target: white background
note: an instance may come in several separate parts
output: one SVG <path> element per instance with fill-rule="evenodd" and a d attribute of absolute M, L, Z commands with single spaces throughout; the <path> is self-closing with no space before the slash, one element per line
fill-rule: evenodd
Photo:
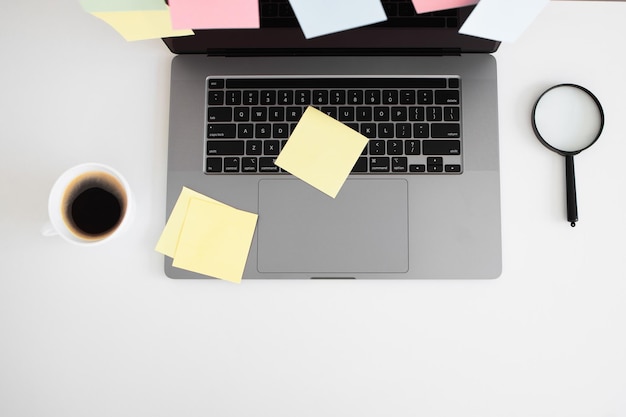
<path fill-rule="evenodd" d="M 516 44 L 503 44 L 498 52 L 502 181 L 503 275 L 495 281 L 332 282 L 324 281 L 246 281 L 240 285 L 214 280 L 180 281 L 164 277 L 161 257 L 153 249 L 164 222 L 170 60 L 172 56 L 160 40 L 127 43 L 102 22 L 81 10 L 78 1 L 24 0 L 4 3 L 0 19 L 0 416 L 326 416 L 626 416 L 626 262 L 624 258 L 626 227 L 626 173 L 623 163 L 626 152 L 626 48 L 626 2 L 552 2 Z M 75 247 L 57 238 L 41 238 L 39 229 L 46 221 L 47 194 L 56 177 L 67 168 L 87 160 L 110 164 L 124 173 L 134 190 L 140 214 L 129 233 L 113 244 L 96 248 Z M 600 141 L 576 159 L 580 222 L 574 230 L 565 222 L 563 160 L 542 147 L 532 133 L 529 117 L 534 100 L 546 87 L 563 82 L 579 83 L 597 94 L 605 109 L 606 125 Z"/>

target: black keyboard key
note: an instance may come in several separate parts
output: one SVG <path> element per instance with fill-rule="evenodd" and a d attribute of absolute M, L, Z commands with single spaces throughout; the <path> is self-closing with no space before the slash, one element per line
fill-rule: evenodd
<path fill-rule="evenodd" d="M 272 133 L 273 138 L 288 138 L 289 136 L 289 128 L 288 124 L 284 123 L 273 124 L 273 135 Z"/>
<path fill-rule="evenodd" d="M 359 131 L 359 124 L 357 123 L 347 122 L 343 124 L 347 125 L 346 126 L 357 132 Z"/>
<path fill-rule="evenodd" d="M 418 90 L 417 95 L 417 100 L 418 104 L 433 104 L 433 91 L 431 90 Z"/>
<path fill-rule="evenodd" d="M 444 121 L 460 121 L 460 108 L 458 107 L 444 107 L 443 109 L 443 113 Z"/>
<path fill-rule="evenodd" d="M 208 104 L 211 105 L 223 105 L 224 103 L 224 91 L 209 91 L 208 98 Z"/>
<path fill-rule="evenodd" d="M 450 173 L 457 173 L 461 172 L 461 165 L 459 164 L 449 164 L 444 166 L 446 167 L 444 168 L 445 172 Z"/>
<path fill-rule="evenodd" d="M 242 104 L 249 105 L 258 105 L 259 95 L 258 91 L 243 91 L 243 93 Z"/>
<path fill-rule="evenodd" d="M 390 123 L 382 123 L 378 125 L 378 137 L 383 138 L 393 138 L 394 136 L 394 124 Z"/>
<path fill-rule="evenodd" d="M 392 107 L 391 110 L 391 120 L 394 121 L 407 121 L 408 116 L 407 115 L 407 108 L 405 107 Z"/>
<path fill-rule="evenodd" d="M 210 138 L 236 138 L 236 124 L 208 124 L 207 137 Z"/>
<path fill-rule="evenodd" d="M 210 173 L 218 173 L 222 172 L 222 158 L 216 157 L 210 157 L 206 159 L 206 168 L 205 172 Z"/>
<path fill-rule="evenodd" d="M 396 137 L 399 138 L 411 138 L 412 134 L 411 124 L 409 123 L 397 123 L 396 126 Z"/>
<path fill-rule="evenodd" d="M 379 172 L 390 172 L 390 161 L 389 157 L 370 157 L 369 164 L 370 172 L 374 173 Z"/>
<path fill-rule="evenodd" d="M 229 105 L 240 105 L 241 103 L 242 96 L 241 91 L 227 91 L 226 94 L 226 104 Z"/>
<path fill-rule="evenodd" d="M 400 93 L 400 103 L 403 104 L 415 104 L 416 102 L 416 94 L 414 90 L 401 90 Z"/>
<path fill-rule="evenodd" d="M 355 108 L 353 107 L 339 107 L 338 116 L 338 120 L 343 122 L 348 121 L 354 121 L 355 119 Z"/>
<path fill-rule="evenodd" d="M 289 121 L 295 121 L 295 122 L 299 121 L 302 115 L 302 108 L 300 107 L 287 107 L 286 110 L 286 120 Z"/>
<path fill-rule="evenodd" d="M 246 154 L 249 155 L 261 155 L 263 151 L 263 142 L 258 140 L 252 140 L 250 141 L 246 141 Z"/>
<path fill-rule="evenodd" d="M 448 80 L 448 84 L 449 88 L 459 88 L 460 84 L 459 79 L 457 78 L 452 78 Z"/>
<path fill-rule="evenodd" d="M 382 103 L 388 105 L 398 104 L 399 100 L 398 95 L 398 91 L 394 90 L 384 90 L 382 93 Z"/>
<path fill-rule="evenodd" d="M 429 124 L 427 123 L 414 123 L 413 126 L 413 137 L 416 138 L 428 138 L 429 136 L 430 129 L 429 128 Z"/>
<path fill-rule="evenodd" d="M 279 168 L 275 163 L 275 158 L 271 157 L 261 157 L 259 160 L 259 172 L 266 173 L 275 173 L 279 172 Z"/>
<path fill-rule="evenodd" d="M 408 110 L 409 121 L 424 121 L 425 119 L 425 107 L 410 107 Z"/>
<path fill-rule="evenodd" d="M 342 105 L 346 103 L 346 92 L 343 90 L 332 90 L 331 89 L 330 94 L 329 104 L 338 105 Z"/>
<path fill-rule="evenodd" d="M 358 105 L 363 104 L 364 95 L 362 90 L 349 90 L 347 96 L 347 104 L 349 104 Z"/>
<path fill-rule="evenodd" d="M 243 122 L 245 122 L 250 120 L 250 108 L 246 107 L 236 107 L 234 110 L 234 121 Z"/>
<path fill-rule="evenodd" d="M 264 124 L 259 124 L 255 125 L 255 138 L 270 138 L 272 133 L 272 129 L 271 124 L 267 124 L 263 123 Z"/>
<path fill-rule="evenodd" d="M 389 121 L 390 119 L 390 109 L 387 107 L 374 107 L 374 120 L 377 121 Z"/>
<path fill-rule="evenodd" d="M 427 160 L 427 172 L 436 173 L 443 172 L 444 168 L 443 167 L 443 158 L 439 157 L 428 157 Z"/>
<path fill-rule="evenodd" d="M 242 169 L 241 167 L 242 172 L 249 172 L 247 173 L 257 172 L 258 166 L 258 161 L 256 157 L 245 157 L 243 158 L 242 159 Z"/>
<path fill-rule="evenodd" d="M 394 172 L 407 172 L 408 170 L 408 161 L 406 157 L 392 157 L 391 160 L 391 171 Z"/>
<path fill-rule="evenodd" d="M 265 107 L 253 107 L 251 113 L 251 120 L 256 122 L 261 121 L 267 121 L 267 108 Z"/>
<path fill-rule="evenodd" d="M 299 90 L 295 92 L 295 104 L 302 105 L 310 105 L 311 103 L 311 95 L 310 91 L 300 90 Z"/>
<path fill-rule="evenodd" d="M 271 107 L 269 110 L 269 121 L 284 121 L 285 119 L 285 111 L 283 107 Z"/>
<path fill-rule="evenodd" d="M 367 157 L 359 157 L 352 170 L 353 173 L 364 173 L 368 171 L 368 162 Z"/>
<path fill-rule="evenodd" d="M 458 90 L 439 90 L 435 92 L 435 104 L 449 104 L 447 105 L 455 104 L 459 104 L 460 99 Z"/>
<path fill-rule="evenodd" d="M 231 122 L 233 119 L 233 115 L 232 108 L 228 107 L 208 107 L 208 120 L 211 122 Z"/>
<path fill-rule="evenodd" d="M 208 83 L 209 89 L 223 89 L 225 84 L 224 79 L 210 79 Z"/>
<path fill-rule="evenodd" d="M 338 116 L 337 107 L 324 106 L 326 107 L 320 107 L 320 111 L 324 113 L 330 117 L 337 119 Z"/>
<path fill-rule="evenodd" d="M 231 140 L 212 140 L 207 142 L 207 155 L 211 156 L 214 155 L 244 155 L 245 141 Z"/>
<path fill-rule="evenodd" d="M 456 123 L 433 123 L 431 126 L 431 136 L 434 138 L 460 138 L 460 124 Z"/>
<path fill-rule="evenodd" d="M 329 104 L 329 100 L 328 91 L 326 90 L 314 90 L 313 93 L 313 104 L 318 105 L 324 105 Z"/>
<path fill-rule="evenodd" d="M 405 142 L 405 154 L 410 155 L 420 155 L 421 151 L 421 145 L 420 141 L 416 140 L 408 140 L 406 141 Z"/>
<path fill-rule="evenodd" d="M 366 90 L 365 93 L 365 104 L 376 105 L 381 104 L 381 94 L 379 90 Z"/>
<path fill-rule="evenodd" d="M 391 140 L 387 141 L 387 154 L 392 155 L 402 155 L 403 153 L 403 141 L 399 140 Z"/>
<path fill-rule="evenodd" d="M 356 110 L 356 120 L 359 121 L 372 121 L 372 108 L 370 107 L 357 107 Z"/>
<path fill-rule="evenodd" d="M 370 155 L 385 155 L 385 153 L 386 145 L 384 140 L 371 140 L 369 143 L 369 151 Z"/>
<path fill-rule="evenodd" d="M 226 157 L 228 158 L 224 158 L 224 172 L 228 172 L 232 173 L 235 172 L 239 172 L 240 166 L 240 159 L 236 157 Z"/>
<path fill-rule="evenodd" d="M 366 137 L 371 139 L 372 138 L 376 138 L 377 133 L 376 130 L 376 124 L 374 123 L 362 123 L 360 126 L 360 133 Z"/>
<path fill-rule="evenodd" d="M 280 90 L 282 91 L 278 91 L 277 102 L 278 104 L 285 105 L 291 105 L 293 104 L 294 94 L 293 96 L 293 91 L 288 90 L 290 91 Z"/>
<path fill-rule="evenodd" d="M 275 105 L 276 103 L 276 91 L 269 91 L 265 90 L 260 92 L 260 104 L 265 105 Z"/>
<path fill-rule="evenodd" d="M 426 172 L 426 165 L 422 164 L 413 164 L 409 165 L 409 172 L 416 173 L 421 173 Z"/>
<path fill-rule="evenodd" d="M 442 108 L 440 107 L 427 107 L 426 110 L 426 117 L 427 121 L 442 121 L 443 119 L 443 115 Z"/>
<path fill-rule="evenodd" d="M 423 140 L 423 155 L 460 155 L 461 151 L 460 140 Z"/>
<path fill-rule="evenodd" d="M 249 124 L 248 122 L 247 124 L 241 123 L 243 124 L 238 124 L 237 129 L 238 129 L 238 133 L 237 137 L 239 138 L 246 139 L 253 138 L 254 132 L 253 124 Z"/>
<path fill-rule="evenodd" d="M 264 155 L 278 155 L 280 152 L 280 141 L 276 140 L 268 140 L 263 142 L 264 151 Z"/>

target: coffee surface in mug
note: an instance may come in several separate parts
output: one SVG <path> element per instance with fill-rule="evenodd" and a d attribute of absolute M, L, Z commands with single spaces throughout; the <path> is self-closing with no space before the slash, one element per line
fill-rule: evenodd
<path fill-rule="evenodd" d="M 126 211 L 127 197 L 122 184 L 113 176 L 104 172 L 87 172 L 74 179 L 66 188 L 62 202 L 63 219 L 69 230 L 77 237 L 88 240 L 98 240 L 106 237 L 115 231 L 120 224 Z"/>

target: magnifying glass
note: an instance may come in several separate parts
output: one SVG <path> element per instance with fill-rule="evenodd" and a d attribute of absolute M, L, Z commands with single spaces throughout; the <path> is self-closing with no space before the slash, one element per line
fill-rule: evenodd
<path fill-rule="evenodd" d="M 535 134 L 541 143 L 549 149 L 565 157 L 566 192 L 567 206 L 567 218 L 573 228 L 578 220 L 574 165 L 574 156 L 593 145 L 599 138 L 604 126 L 604 112 L 598 99 L 587 89 L 575 84 L 560 84 L 550 88 L 541 95 L 535 104 L 532 113 L 532 124 Z"/>

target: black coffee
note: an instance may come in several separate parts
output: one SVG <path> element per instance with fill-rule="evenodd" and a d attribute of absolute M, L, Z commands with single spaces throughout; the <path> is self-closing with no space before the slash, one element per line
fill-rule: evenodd
<path fill-rule="evenodd" d="M 64 197 L 64 219 L 72 233 L 81 238 L 91 240 L 104 238 L 115 230 L 120 224 L 125 212 L 126 204 L 126 197 L 123 187 L 116 178 L 107 173 L 97 172 L 90 172 L 82 175 L 75 179 L 67 188 Z"/>

